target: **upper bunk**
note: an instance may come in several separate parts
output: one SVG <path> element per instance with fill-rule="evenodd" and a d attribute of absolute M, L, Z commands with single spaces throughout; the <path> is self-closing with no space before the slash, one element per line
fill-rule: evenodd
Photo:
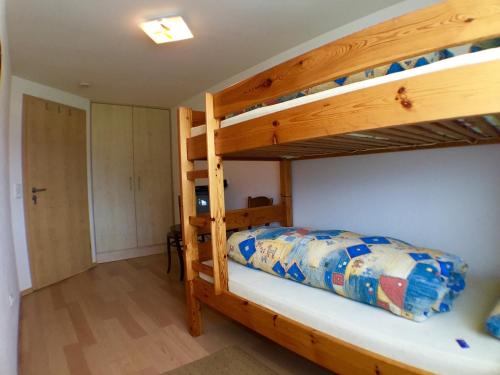
<path fill-rule="evenodd" d="M 207 93 L 207 121 L 214 123 L 215 153 L 225 159 L 262 160 L 298 159 L 481 144 L 500 143 L 500 59 L 500 47 L 453 57 L 415 68 L 321 91 L 305 96 L 293 94 L 309 91 L 326 83 L 339 82 L 356 73 L 374 71 L 383 66 L 453 47 L 490 40 L 500 36 L 500 0 L 448 0 L 365 29 L 330 43 L 271 68 L 212 95 Z M 206 137 L 203 133 L 203 113 L 195 113 L 191 137 L 187 141 L 187 155 L 189 160 L 205 159 L 207 154 Z"/>

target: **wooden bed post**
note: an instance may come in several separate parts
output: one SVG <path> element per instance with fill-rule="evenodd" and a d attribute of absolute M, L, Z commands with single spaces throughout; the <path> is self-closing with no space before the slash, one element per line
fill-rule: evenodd
<path fill-rule="evenodd" d="M 292 181 L 291 164 L 291 160 L 280 160 L 280 191 L 281 203 L 284 207 L 284 217 L 280 224 L 283 226 L 293 226 L 292 198 Z"/>
<path fill-rule="evenodd" d="M 178 110 L 179 153 L 179 163 L 181 190 L 181 200 L 180 215 L 185 258 L 185 279 L 187 310 L 187 320 L 189 331 L 192 336 L 198 336 L 202 334 L 201 308 L 199 301 L 195 298 L 194 291 L 193 280 L 199 275 L 192 267 L 192 263 L 199 259 L 198 251 L 197 232 L 197 228 L 191 225 L 189 221 L 189 216 L 196 216 L 195 182 L 187 177 L 188 173 L 194 170 L 194 162 L 188 160 L 187 153 L 187 139 L 189 138 L 192 124 L 192 110 L 181 106 Z"/>
<path fill-rule="evenodd" d="M 213 95 L 207 92 L 206 97 L 206 134 L 209 189 L 210 221 L 211 237 L 213 261 L 214 287 L 215 295 L 219 295 L 224 291 L 228 291 L 228 274 L 226 242 L 226 227 L 224 191 L 223 165 L 222 158 L 215 153 L 215 131 L 220 128 L 220 120 L 215 118 L 214 111 Z"/>

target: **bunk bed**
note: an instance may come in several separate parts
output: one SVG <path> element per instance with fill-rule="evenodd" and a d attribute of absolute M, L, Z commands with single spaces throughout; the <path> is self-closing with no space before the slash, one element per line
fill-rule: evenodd
<path fill-rule="evenodd" d="M 286 227 L 292 227 L 291 163 L 295 160 L 398 151 L 500 143 L 500 129 L 497 115 L 500 111 L 500 51 L 496 48 L 457 57 L 407 71 L 276 103 L 276 99 L 365 70 L 450 47 L 492 39 L 500 36 L 500 0 L 448 0 L 376 25 L 323 46 L 271 68 L 214 94 L 207 93 L 205 113 L 181 106 L 178 112 L 181 195 L 181 220 L 185 249 L 187 319 L 190 333 L 194 336 L 202 334 L 201 304 L 207 305 L 289 349 L 337 373 L 359 374 L 444 373 L 494 373 L 500 371 L 497 343 L 480 331 L 480 315 L 486 317 L 488 306 L 466 298 L 459 300 L 456 310 L 419 325 L 344 298 L 247 268 L 228 260 L 226 234 L 228 230 L 277 222 Z M 281 199 L 278 205 L 225 211 L 223 160 L 280 160 Z M 210 214 L 196 214 L 195 180 L 208 177 Z M 478 283 L 471 283 L 487 298 L 493 299 L 498 290 Z M 471 346 L 466 351 L 454 342 L 464 334 Z M 195 160 L 207 160 L 207 170 L 195 169 Z M 199 233 L 211 233 L 210 242 L 198 243 Z M 300 296 L 301 303 L 290 304 L 294 296 Z"/>

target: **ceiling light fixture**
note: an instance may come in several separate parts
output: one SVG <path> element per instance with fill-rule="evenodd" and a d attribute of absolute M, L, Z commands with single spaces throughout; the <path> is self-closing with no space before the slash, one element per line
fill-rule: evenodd
<path fill-rule="evenodd" d="M 193 38 L 193 35 L 181 16 L 164 18 L 149 21 L 141 23 L 140 26 L 145 33 L 157 44 L 161 44 L 181 40 Z"/>

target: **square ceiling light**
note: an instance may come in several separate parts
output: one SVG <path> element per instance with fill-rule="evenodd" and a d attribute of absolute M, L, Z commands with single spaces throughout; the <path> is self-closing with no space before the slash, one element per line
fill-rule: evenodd
<path fill-rule="evenodd" d="M 143 30 L 155 43 L 160 44 L 193 38 L 193 35 L 181 16 L 176 17 L 162 18 L 141 23 L 140 26 Z"/>

